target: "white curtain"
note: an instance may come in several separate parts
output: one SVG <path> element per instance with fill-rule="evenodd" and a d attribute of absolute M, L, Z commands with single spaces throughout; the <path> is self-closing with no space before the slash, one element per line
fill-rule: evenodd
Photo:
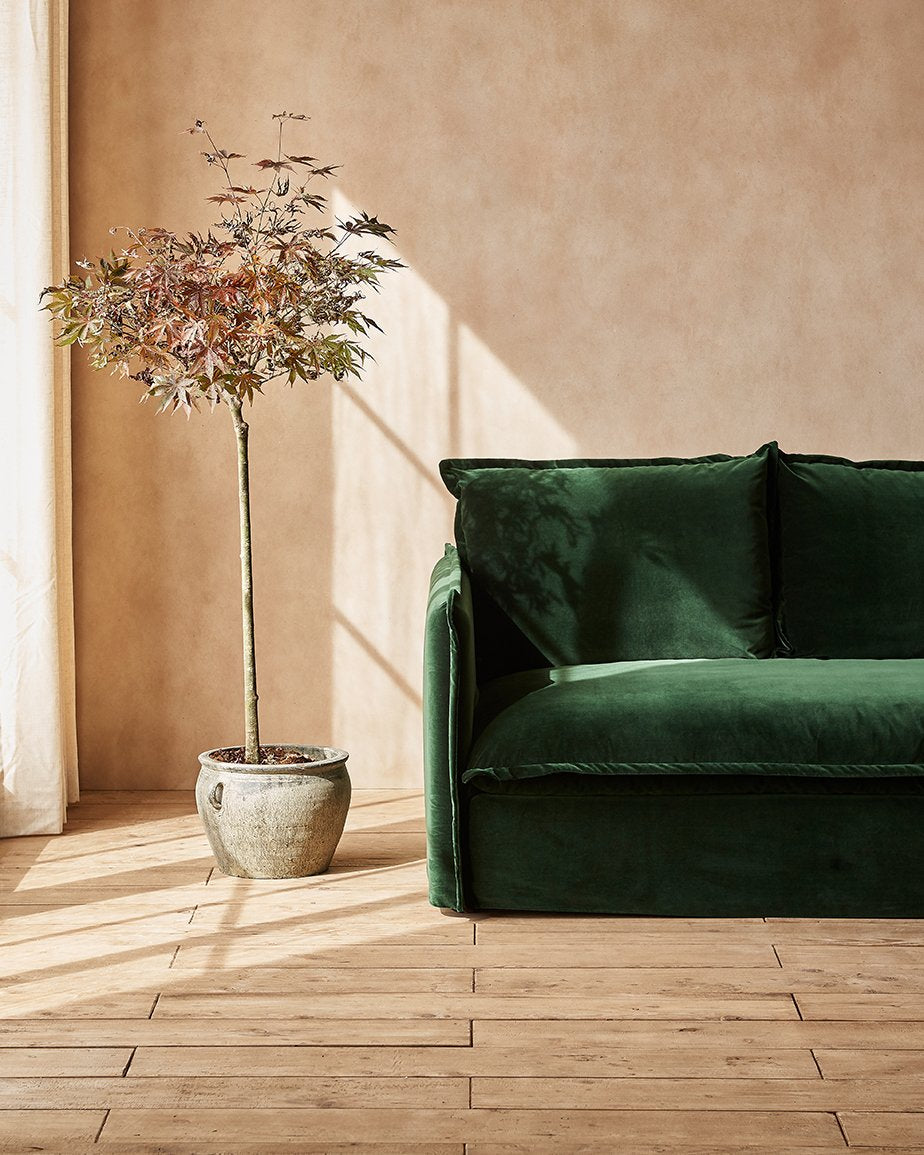
<path fill-rule="evenodd" d="M 0 0 L 0 836 L 62 832 L 67 803 L 78 798 L 75 714 L 70 472 L 69 351 L 54 348 L 49 314 L 38 311 L 41 288 L 63 279 L 67 271 L 67 0 Z"/>

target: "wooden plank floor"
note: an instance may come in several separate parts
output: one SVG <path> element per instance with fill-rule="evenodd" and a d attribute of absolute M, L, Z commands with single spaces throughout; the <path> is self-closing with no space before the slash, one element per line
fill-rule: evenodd
<path fill-rule="evenodd" d="M 189 793 L 87 793 L 59 838 L 17 838 L 0 843 L 0 1151 L 255 1153 L 375 1152 L 382 1155 L 543 1155 L 591 1152 L 693 1155 L 828 1155 L 855 1147 L 869 1155 L 924 1153 L 924 921 L 599 918 L 513 915 L 451 916 L 426 904 L 422 800 L 412 792 L 356 791 L 345 835 L 329 874 L 306 880 L 255 881 L 226 878 L 215 870 Z"/>

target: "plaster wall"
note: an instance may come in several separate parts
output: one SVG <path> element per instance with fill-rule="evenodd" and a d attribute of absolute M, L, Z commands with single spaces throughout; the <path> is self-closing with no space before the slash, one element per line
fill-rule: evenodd
<path fill-rule="evenodd" d="M 357 785 L 416 786 L 420 781 L 420 636 L 428 573 L 451 532 L 452 507 L 435 470 L 443 455 L 614 456 L 748 452 L 774 436 L 787 449 L 859 456 L 924 457 L 921 374 L 924 357 L 924 5 L 915 0 L 123 0 L 72 0 L 70 93 L 73 256 L 107 252 L 114 223 L 205 228 L 216 182 L 183 129 L 200 116 L 223 146 L 258 160 L 272 148 L 272 113 L 286 109 L 312 115 L 290 138 L 292 148 L 344 166 L 329 189 L 341 209 L 362 208 L 395 225 L 407 270 L 385 281 L 375 314 L 388 333 L 371 344 L 377 362 L 361 383 L 270 388 L 251 418 L 258 658 L 264 739 L 345 745 Z M 234 450 L 228 414 L 170 418 L 138 404 L 135 384 L 92 373 L 81 352 L 74 356 L 74 462 L 79 734 L 82 784 L 98 788 L 187 788 L 195 781 L 197 751 L 241 740 L 240 617 Z"/>

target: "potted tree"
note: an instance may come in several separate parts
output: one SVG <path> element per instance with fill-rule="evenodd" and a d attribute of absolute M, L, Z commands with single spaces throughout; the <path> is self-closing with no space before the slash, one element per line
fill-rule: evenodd
<path fill-rule="evenodd" d="M 236 438 L 240 518 L 244 676 L 244 745 L 218 747 L 201 755 L 196 800 L 217 864 L 225 873 L 246 877 L 297 877 L 326 870 L 342 833 L 351 794 L 345 751 L 315 745 L 260 745 L 253 606 L 247 407 L 273 379 L 308 382 L 330 373 L 337 380 L 360 375 L 369 353 L 362 342 L 378 324 L 361 309 L 365 289 L 377 289 L 379 275 L 402 264 L 376 251 L 375 244 L 392 236 L 393 228 L 364 213 L 331 221 L 317 182 L 331 176 L 337 166 L 322 166 L 315 157 L 284 152 L 284 133 L 288 122 L 306 120 L 305 114 L 277 113 L 276 156 L 256 162 L 265 188 L 231 176 L 231 167 L 244 156 L 218 148 L 206 124 L 198 119 L 188 132 L 206 142 L 205 161 L 223 174 L 222 188 L 207 199 L 219 206 L 219 220 L 207 232 L 182 235 L 160 228 L 111 229 L 125 234 L 127 245 L 105 259 L 77 261 L 83 273 L 42 291 L 44 306 L 59 323 L 58 344 L 88 346 L 93 368 L 107 367 L 144 385 L 143 397 L 159 401 L 159 411 L 190 412 L 203 404 L 228 408 Z M 373 238 L 371 248 L 343 247 L 352 238 Z"/>

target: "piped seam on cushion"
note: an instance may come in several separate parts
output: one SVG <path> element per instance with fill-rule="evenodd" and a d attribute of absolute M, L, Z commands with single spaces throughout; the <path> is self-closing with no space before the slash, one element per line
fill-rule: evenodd
<path fill-rule="evenodd" d="M 448 742 L 447 759 L 450 770 L 450 804 L 456 909 L 464 910 L 464 898 L 462 886 L 462 863 L 459 803 L 457 793 L 452 787 L 451 783 L 457 769 L 460 696 L 458 687 L 459 667 L 459 650 L 455 626 L 455 612 L 456 590 L 451 589 L 447 598 L 445 609 L 447 619 L 450 661 L 450 673 L 447 738 Z"/>
<path fill-rule="evenodd" d="M 464 772 L 461 781 L 466 783 L 480 776 L 491 777 L 498 781 L 511 781 L 549 776 L 562 773 L 587 776 L 684 775 L 688 774 L 794 776 L 827 778 L 832 777 L 893 777 L 924 776 L 924 763 L 842 764 L 745 762 L 733 763 L 703 762 L 685 763 L 575 763 L 550 762 L 509 767 L 471 767 Z"/>

